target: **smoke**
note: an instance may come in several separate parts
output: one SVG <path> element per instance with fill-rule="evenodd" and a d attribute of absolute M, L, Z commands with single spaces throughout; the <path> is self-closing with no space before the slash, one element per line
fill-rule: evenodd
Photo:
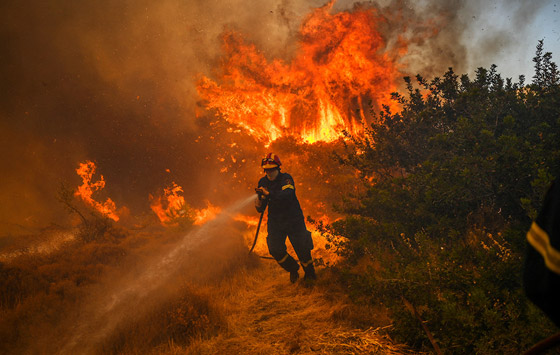
<path fill-rule="evenodd" d="M 324 5 L 325 1 L 271 0 L 252 2 L 237 0 L 215 1 L 146 0 L 54 1 L 23 0 L 1 2 L 0 53 L 2 64 L 0 71 L 0 161 L 3 170 L 0 187 L 2 201 L 0 233 L 15 233 L 62 219 L 64 212 L 54 199 L 61 180 L 71 186 L 80 184 L 75 170 L 79 162 L 94 160 L 107 183 L 104 193 L 115 201 L 118 207 L 126 204 L 133 214 L 149 210 L 148 195 L 174 181 L 184 187 L 187 201 L 202 201 L 211 195 L 221 198 L 228 194 L 219 186 L 224 182 L 217 159 L 219 145 L 236 143 L 236 137 L 217 136 L 206 118 L 196 118 L 197 112 L 206 113 L 198 106 L 195 82 L 200 74 L 212 76 L 220 65 L 220 34 L 226 29 L 233 29 L 241 33 L 267 57 L 288 60 L 297 49 L 298 28 L 303 18 L 314 8 Z M 355 6 L 377 7 L 387 19 L 383 29 L 390 45 L 394 45 L 399 35 L 409 38 L 408 55 L 400 60 L 404 71 L 409 74 L 438 75 L 450 65 L 462 73 L 497 52 L 505 56 L 524 34 L 524 24 L 530 23 L 542 2 L 494 2 L 515 24 L 515 34 L 496 26 L 496 20 L 485 16 L 486 6 L 483 1 L 394 1 L 360 2 L 341 0 L 334 3 L 332 12 L 352 10 Z M 263 147 L 250 141 L 251 145 L 239 150 L 239 154 L 246 154 L 244 165 L 257 161 Z M 473 32 L 478 25 L 489 29 L 486 33 Z"/>
<path fill-rule="evenodd" d="M 3 181 L 0 194 L 3 198 L 2 230 L 15 231 L 14 223 L 36 225 L 57 219 L 64 213 L 60 211 L 50 215 L 41 211 L 52 210 L 59 181 L 77 182 L 74 171 L 78 162 L 90 159 L 98 162 L 100 171 L 109 181 L 107 191 L 119 202 L 137 205 L 147 204 L 147 194 L 173 177 L 166 178 L 165 170 L 181 166 L 195 166 L 196 157 L 189 156 L 195 136 L 194 104 L 196 100 L 193 87 L 194 75 L 207 70 L 217 47 L 210 38 L 216 36 L 221 25 L 210 25 L 208 13 L 218 10 L 190 3 L 189 7 L 178 1 L 154 2 L 87 2 L 57 1 L 46 4 L 36 1 L 2 3 L 2 72 L 0 104 L 2 121 L 2 159 Z M 187 174 L 191 182 L 198 177 Z"/>
<path fill-rule="evenodd" d="M 419 73 L 425 77 L 439 76 L 451 66 L 456 73 L 465 73 L 472 74 L 476 68 L 505 63 L 506 76 L 515 78 L 521 74 L 527 74 L 527 68 L 532 67 L 531 59 L 538 39 L 531 36 L 531 29 L 538 14 L 550 1 L 542 0 L 533 2 L 497 0 L 489 3 L 481 0 L 464 1 L 456 0 L 445 1 L 437 0 L 407 1 L 382 0 L 367 2 L 368 5 L 378 7 L 388 20 L 385 36 L 390 40 L 402 36 L 409 40 L 408 53 L 401 61 L 405 73 L 412 75 Z M 333 10 L 351 8 L 352 1 L 339 1 Z M 528 58 L 525 63 L 520 61 L 512 64 L 511 56 Z"/>
<path fill-rule="evenodd" d="M 464 14 L 466 31 L 461 36 L 462 41 L 467 44 L 469 49 L 467 56 L 470 71 L 477 67 L 488 67 L 492 64 L 497 64 L 499 72 L 505 70 L 505 76 L 512 77 L 516 80 L 518 75 L 532 76 L 532 69 L 533 65 L 531 60 L 534 55 L 537 42 L 540 38 L 532 36 L 532 28 L 539 12 L 549 2 L 545 0 L 529 2 L 520 0 L 513 1 L 500 1 L 494 2 L 489 5 L 482 1 L 472 1 L 465 4 Z M 518 58 L 515 63 L 511 58 Z"/>

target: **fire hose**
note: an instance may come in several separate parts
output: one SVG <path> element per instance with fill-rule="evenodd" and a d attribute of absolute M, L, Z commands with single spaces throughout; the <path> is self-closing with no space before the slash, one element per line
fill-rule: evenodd
<path fill-rule="evenodd" d="M 249 251 L 249 256 L 252 252 L 257 242 L 260 229 L 264 213 L 266 210 L 267 206 L 265 206 L 265 207 L 261 213 L 257 227 L 257 228 L 254 240 L 252 245 Z M 258 255 L 260 258 L 267 259 L 276 260 L 272 257 L 268 256 L 264 256 Z M 261 198 L 261 194 L 258 190 L 257 192 L 259 200 Z"/>
<path fill-rule="evenodd" d="M 261 213 L 258 224 L 255 237 L 251 248 L 249 252 L 249 254 L 252 252 L 256 244 L 258 237 L 259 232 L 263 217 L 264 213 L 266 209 L 266 206 L 265 208 Z"/>
<path fill-rule="evenodd" d="M 257 241 L 263 217 L 265 211 L 267 206 L 265 206 L 265 207 L 261 213 L 257 227 L 256 234 L 251 248 L 249 252 L 250 255 L 252 251 L 253 251 Z M 261 256 L 259 255 L 260 258 L 267 259 L 274 259 L 274 258 L 266 256 Z M 261 197 L 261 193 L 257 192 L 259 200 Z"/>
<path fill-rule="evenodd" d="M 264 209 L 261 213 L 258 224 L 255 237 L 251 248 L 249 252 L 250 255 L 255 246 L 257 241 L 260 228 L 264 213 L 265 210 Z M 274 260 L 274 258 L 273 257 L 257 255 L 261 258 L 266 259 L 270 259 Z"/>

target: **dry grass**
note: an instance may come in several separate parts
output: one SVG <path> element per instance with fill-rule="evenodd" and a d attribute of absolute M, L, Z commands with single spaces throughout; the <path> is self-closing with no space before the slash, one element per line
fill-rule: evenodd
<path fill-rule="evenodd" d="M 264 261 L 257 270 L 238 273 L 233 278 L 213 287 L 214 291 L 211 302 L 217 307 L 221 309 L 227 325 L 217 336 L 210 338 L 200 338 L 195 340 L 186 348 L 170 344 L 167 349 L 161 350 L 160 354 L 351 354 L 408 354 L 405 348 L 394 344 L 385 336 L 381 328 L 361 330 L 352 328 L 350 324 L 339 318 L 347 307 L 347 303 L 343 296 L 330 293 L 330 288 L 320 285 L 310 288 L 301 282 L 295 285 L 289 284 L 288 275 L 271 261 Z"/>
<path fill-rule="evenodd" d="M 7 263 L 19 257 L 27 255 L 48 254 L 57 251 L 62 247 L 66 246 L 76 240 L 76 231 L 70 231 L 54 226 L 52 226 L 31 234 L 16 237 L 6 236 L 0 237 L 0 262 Z"/>
<path fill-rule="evenodd" d="M 323 270 L 320 274 L 321 280 L 311 289 L 303 283 L 290 284 L 287 274 L 273 261 L 247 255 L 247 240 L 250 234 L 241 239 L 242 230 L 221 228 L 219 233 L 180 258 L 185 260 L 150 282 L 163 282 L 145 298 L 133 297 L 106 315 L 102 311 L 114 295 L 121 295 L 122 289 L 136 289 L 137 279 L 159 263 L 182 237 L 160 233 L 135 233 L 111 230 L 97 240 L 54 249 L 48 255 L 27 253 L 0 267 L 0 284 L 4 286 L 0 293 L 0 335 L 9 341 L 0 346 L 6 353 L 58 353 L 76 338 L 78 343 L 67 352 L 115 354 L 397 354 L 406 353 L 405 349 L 392 343 L 379 327 L 387 323 L 387 318 L 380 313 L 350 304 L 342 291 L 329 281 L 329 275 Z M 256 248 L 261 254 L 266 255 L 264 235 Z"/>

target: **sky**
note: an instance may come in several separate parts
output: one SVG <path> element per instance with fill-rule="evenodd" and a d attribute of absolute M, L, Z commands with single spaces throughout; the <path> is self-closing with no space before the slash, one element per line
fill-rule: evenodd
<path fill-rule="evenodd" d="M 537 41 L 543 38 L 545 51 L 551 52 L 557 63 L 560 55 L 560 0 L 552 0 L 550 1 L 527 1 L 528 7 L 527 12 L 521 10 L 523 5 L 517 6 L 515 2 L 498 2 L 494 1 L 482 4 L 482 11 L 478 11 L 478 15 L 472 15 L 463 39 L 468 47 L 481 45 L 490 47 L 486 53 L 478 53 L 468 57 L 470 71 L 477 67 L 488 67 L 492 64 L 499 64 L 498 70 L 503 76 L 515 79 L 521 74 L 525 75 L 528 80 L 534 75 L 532 58 L 533 58 Z M 501 39 L 494 43 L 494 35 L 499 35 Z M 522 24 L 525 19 L 529 20 L 527 24 Z M 504 40 L 503 37 L 509 37 L 509 40 Z M 516 11 L 522 11 L 517 16 Z"/>
<path fill-rule="evenodd" d="M 75 171 L 80 161 L 93 160 L 107 181 L 106 192 L 119 205 L 149 207 L 148 196 L 173 181 L 182 186 L 193 185 L 197 189 L 185 189 L 185 195 L 193 201 L 202 201 L 208 189 L 215 189 L 217 182 L 208 174 L 217 144 L 197 145 L 206 123 L 196 117 L 200 104 L 195 81 L 201 75 L 213 76 L 219 66 L 222 52 L 220 36 L 225 30 L 234 29 L 257 47 L 268 59 L 289 60 L 297 50 L 298 27 L 310 11 L 325 4 L 325 0 L 161 0 L 108 0 L 86 1 L 62 0 L 5 0 L 0 3 L 0 198 L 0 234 L 43 225 L 63 214 L 55 207 L 58 187 L 63 181 L 73 187 L 81 182 Z M 402 63 L 410 76 L 420 72 L 426 78 L 443 74 L 450 66 L 458 73 L 473 73 L 476 68 L 497 64 L 499 73 L 515 80 L 522 73 L 530 83 L 537 40 L 544 39 L 544 49 L 553 53 L 556 63 L 560 54 L 559 12 L 560 0 L 510 1 L 458 0 L 379 0 L 365 4 L 379 9 L 388 19 L 381 29 L 389 44 L 401 34 L 413 40 Z M 351 0 L 338 0 L 331 12 L 350 10 L 357 4 Z M 428 34 L 434 27 L 438 32 L 419 37 L 416 32 Z"/>

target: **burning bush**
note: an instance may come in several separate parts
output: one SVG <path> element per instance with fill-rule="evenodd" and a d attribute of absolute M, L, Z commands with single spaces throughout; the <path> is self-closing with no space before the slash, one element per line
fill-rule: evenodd
<path fill-rule="evenodd" d="M 119 233 L 114 234 L 115 228 L 113 224 L 114 220 L 102 212 L 96 209 L 94 205 L 87 204 L 89 208 L 87 213 L 75 203 L 76 194 L 72 192 L 69 188 L 62 184 L 58 192 L 58 199 L 66 208 L 70 213 L 75 214 L 80 218 L 81 222 L 78 226 L 78 231 L 76 234 L 76 238 L 84 242 L 91 242 L 97 239 L 104 238 L 111 238 L 118 237 Z"/>
<path fill-rule="evenodd" d="M 172 182 L 171 186 L 164 189 L 163 196 L 159 196 L 155 197 L 150 194 L 151 207 L 152 211 L 157 215 L 162 225 L 169 227 L 174 227 L 183 230 L 191 226 L 195 219 L 195 214 L 191 207 L 187 205 L 182 194 L 183 190 L 182 187 L 173 182 Z"/>
<path fill-rule="evenodd" d="M 87 161 L 84 163 L 80 163 L 79 168 L 75 170 L 82 179 L 82 185 L 76 190 L 75 195 L 81 199 L 99 213 L 115 221 L 119 221 L 119 217 L 117 214 L 117 209 L 115 204 L 109 197 L 105 202 L 101 203 L 94 200 L 92 196 L 94 192 L 101 190 L 105 187 L 105 182 L 102 174 L 100 175 L 99 180 L 94 182 L 92 180 L 96 170 L 95 162 Z"/>

